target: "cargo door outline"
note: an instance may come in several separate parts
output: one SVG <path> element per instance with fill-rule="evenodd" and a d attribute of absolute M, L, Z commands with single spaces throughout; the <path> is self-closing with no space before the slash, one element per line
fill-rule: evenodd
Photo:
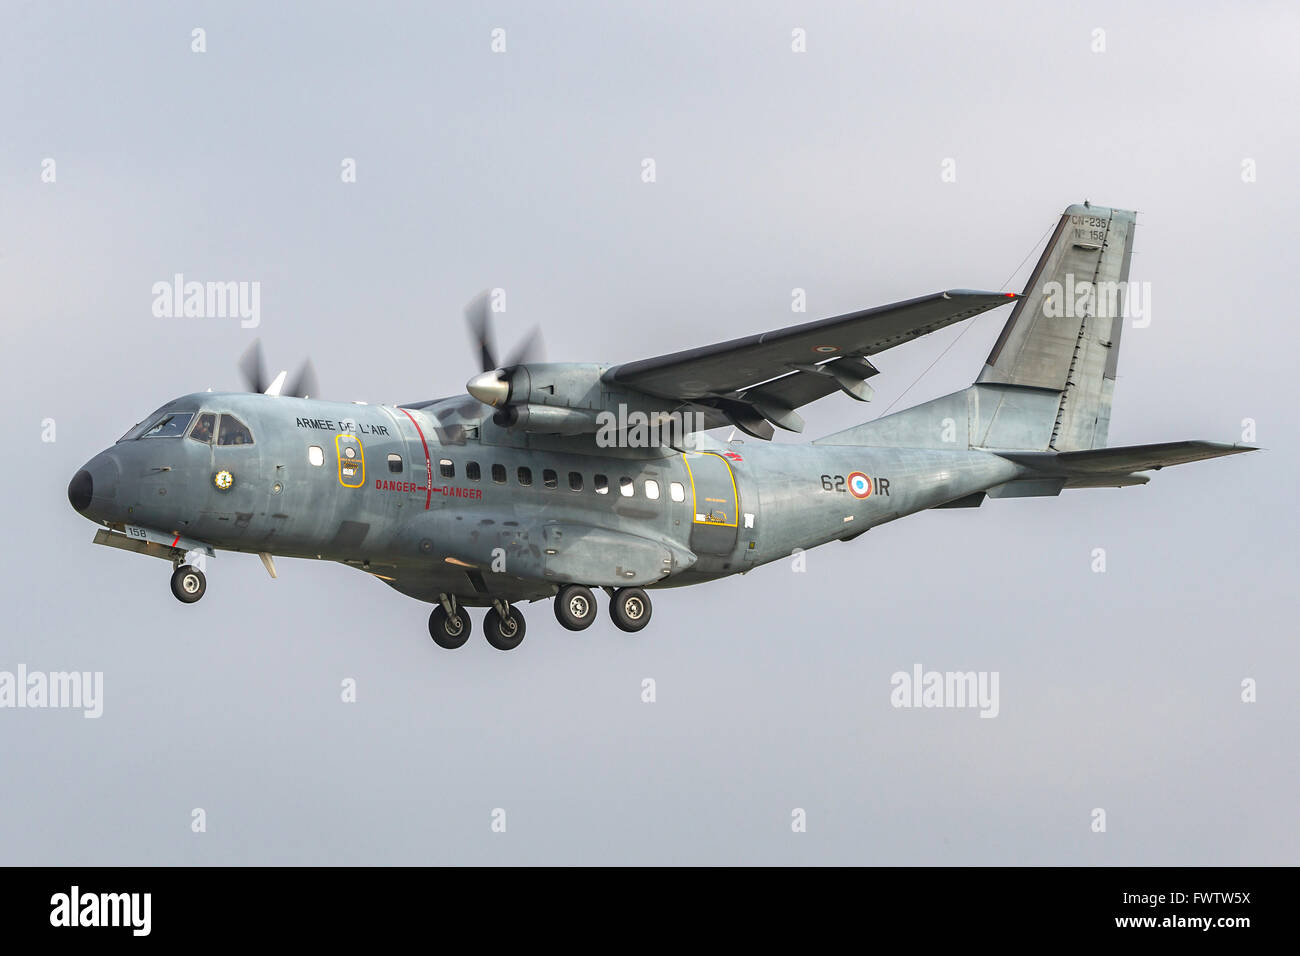
<path fill-rule="evenodd" d="M 683 454 L 691 489 L 692 518 L 690 540 L 691 548 L 698 553 L 728 555 L 734 551 L 738 535 L 739 495 L 734 473 L 727 459 L 715 453 L 708 452 L 690 456 Z M 691 462 L 693 456 L 695 463 L 694 469 Z"/>

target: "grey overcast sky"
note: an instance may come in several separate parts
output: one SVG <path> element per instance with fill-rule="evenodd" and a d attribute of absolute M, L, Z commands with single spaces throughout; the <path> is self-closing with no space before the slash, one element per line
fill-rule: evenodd
<path fill-rule="evenodd" d="M 1294 3 L 485 3 L 479 4 L 7 3 L 0 7 L 0 258 L 7 553 L 0 669 L 103 671 L 103 718 L 72 711 L 0 709 L 0 864 L 614 863 L 1294 864 L 1300 855 L 1296 617 L 1295 225 L 1300 194 L 1300 9 Z M 1266 452 L 1165 470 L 1144 488 L 1084 491 L 921 515 L 809 553 L 804 574 L 781 562 L 716 585 L 659 594 L 651 629 L 629 639 L 605 622 L 574 636 L 535 604 L 525 645 L 505 655 L 476 639 L 454 654 L 428 640 L 427 608 L 344 566 L 285 560 L 273 582 L 254 556 L 223 554 L 211 563 L 207 599 L 184 607 L 169 594 L 164 563 L 91 545 L 93 526 L 69 509 L 64 488 L 78 466 L 167 398 L 237 384 L 235 360 L 257 334 L 276 368 L 313 356 L 327 398 L 401 403 L 458 392 L 475 368 L 460 309 L 479 288 L 506 288 L 503 341 L 540 322 L 551 360 L 626 361 L 954 287 L 1000 288 L 1067 204 L 1085 200 L 1140 210 L 1132 278 L 1152 288 L 1151 326 L 1126 331 L 1110 438 L 1113 445 L 1194 438 L 1239 442 L 1250 419 Z M 904 407 L 969 384 L 1005 317 L 1001 310 L 881 355 L 873 406 L 833 396 L 807 410 L 809 439 L 878 415 L 961 333 L 962 337 L 901 402 Z M 1000 714 L 891 708 L 890 675 L 914 666 L 1000 673 Z M 246 331 L 233 319 L 155 319 L 150 287 L 173 276 L 262 283 L 261 328 Z M 807 289 L 808 316 L 791 316 L 794 287 Z M 492 809 L 507 809 L 507 833 L 490 832 Z M 807 811 L 807 833 L 791 832 L 792 809 Z M 357 703 L 340 702 L 344 678 L 357 681 Z M 640 702 L 645 677 L 657 681 L 657 703 Z M 1093 549 L 1106 549 L 1107 573 L 1091 571 Z M 641 182 L 642 159 L 655 159 L 657 182 Z M 207 833 L 191 832 L 193 809 L 206 811 Z M 1092 832 L 1093 808 L 1107 811 L 1106 833 Z"/>

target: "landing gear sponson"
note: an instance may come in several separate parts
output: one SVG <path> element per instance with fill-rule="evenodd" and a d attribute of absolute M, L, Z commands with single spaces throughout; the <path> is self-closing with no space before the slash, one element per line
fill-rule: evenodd
<path fill-rule="evenodd" d="M 471 634 L 472 626 L 467 610 L 460 606 L 455 595 L 439 594 L 439 603 L 429 616 L 429 632 L 436 644 L 447 649 L 463 647 Z M 484 615 L 483 624 L 486 639 L 491 646 L 502 651 L 512 650 L 521 644 L 526 633 L 526 624 L 522 611 L 505 600 L 497 599 Z M 554 600 L 554 612 L 558 622 L 569 631 L 581 631 L 591 626 L 597 615 L 596 599 L 592 589 L 577 583 L 561 587 Z M 652 611 L 651 600 L 643 588 L 629 587 L 620 589 L 604 588 L 610 596 L 610 616 L 616 626 L 627 633 L 637 633 L 649 623 Z"/>

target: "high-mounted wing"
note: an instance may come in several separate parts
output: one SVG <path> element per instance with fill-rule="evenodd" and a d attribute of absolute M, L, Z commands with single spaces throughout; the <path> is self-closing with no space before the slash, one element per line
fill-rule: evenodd
<path fill-rule="evenodd" d="M 864 402 L 872 393 L 864 381 L 878 370 L 864 358 L 1017 299 L 1016 294 L 954 290 L 707 346 L 619 365 L 606 371 L 604 380 L 660 397 L 713 409 L 745 431 L 763 438 L 771 438 L 771 423 L 795 432 L 802 430 L 802 419 L 792 410 L 839 389 Z"/>

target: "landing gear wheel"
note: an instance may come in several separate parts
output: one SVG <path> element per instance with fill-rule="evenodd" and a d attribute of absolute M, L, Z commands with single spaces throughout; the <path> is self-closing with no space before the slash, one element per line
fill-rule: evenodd
<path fill-rule="evenodd" d="M 572 631 L 582 631 L 594 622 L 597 611 L 595 597 L 591 589 L 581 585 L 568 585 L 560 590 L 554 600 L 554 610 L 556 618 L 562 626 Z"/>
<path fill-rule="evenodd" d="M 626 632 L 632 633 L 639 632 L 649 623 L 652 612 L 651 602 L 644 589 L 637 587 L 622 588 L 615 592 L 609 606 L 611 618 L 616 626 Z"/>
<path fill-rule="evenodd" d="M 442 606 L 438 604 L 430 614 L 428 625 L 430 635 L 438 646 L 447 649 L 457 649 L 465 644 L 472 632 L 472 621 L 465 608 L 458 608 L 455 615 L 449 615 Z"/>
<path fill-rule="evenodd" d="M 171 591 L 179 601 L 189 604 L 199 601 L 203 596 L 206 590 L 206 578 L 202 571 L 192 566 L 182 565 L 175 570 L 171 578 Z"/>
<path fill-rule="evenodd" d="M 523 641 L 526 631 L 526 624 L 522 613 L 516 608 L 510 608 L 508 616 L 503 617 L 495 607 L 488 610 L 484 616 L 483 625 L 488 643 L 495 649 L 506 651 L 516 648 Z"/>

